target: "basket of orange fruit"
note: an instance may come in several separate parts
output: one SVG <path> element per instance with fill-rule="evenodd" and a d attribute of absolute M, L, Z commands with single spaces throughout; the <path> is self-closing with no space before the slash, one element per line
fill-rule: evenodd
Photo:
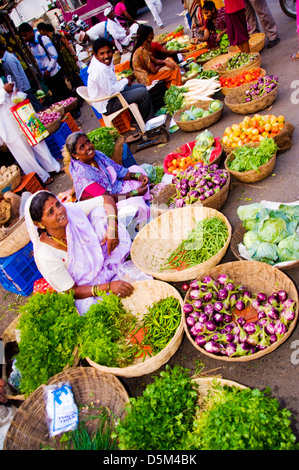
<path fill-rule="evenodd" d="M 188 167 L 192 166 L 194 167 L 198 162 L 208 165 L 215 164 L 219 165 L 222 155 L 222 146 L 219 137 L 214 138 L 213 148 L 209 155 L 208 161 L 204 161 L 201 156 L 197 156 L 193 151 L 197 141 L 196 140 L 188 143 L 176 149 L 166 156 L 163 162 L 163 169 L 165 173 L 171 175 L 176 176 L 178 172 L 185 171 Z"/>
<path fill-rule="evenodd" d="M 266 71 L 261 68 L 256 68 L 244 71 L 239 74 L 235 76 L 231 76 L 219 77 L 219 80 L 222 94 L 226 96 L 229 93 L 234 90 L 242 91 L 242 92 L 247 90 L 249 86 L 256 83 L 259 77 L 266 75 Z"/>
<path fill-rule="evenodd" d="M 274 139 L 280 151 L 286 150 L 292 146 L 292 135 L 294 130 L 294 126 L 290 122 L 286 121 L 284 116 L 282 115 L 277 116 L 268 114 L 264 115 L 256 114 L 253 117 L 247 116 L 240 122 L 226 128 L 221 140 L 221 144 L 224 151 L 228 154 L 235 148 L 245 145 L 254 146 L 259 146 L 260 143 L 266 136 Z"/>

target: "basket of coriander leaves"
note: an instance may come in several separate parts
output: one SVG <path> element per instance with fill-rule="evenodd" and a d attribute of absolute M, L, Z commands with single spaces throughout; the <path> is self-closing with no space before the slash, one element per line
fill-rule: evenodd
<path fill-rule="evenodd" d="M 75 430 L 50 438 L 47 423 L 44 396 L 44 384 L 37 388 L 31 396 L 26 399 L 18 409 L 12 421 L 5 438 L 4 450 L 114 450 L 118 448 L 116 440 L 111 437 L 116 421 L 124 418 L 126 413 L 125 408 L 129 401 L 129 397 L 124 387 L 114 375 L 108 374 L 91 367 L 79 367 L 69 369 L 54 376 L 48 381 L 47 385 L 68 382 L 71 386 L 78 412 L 79 423 Z"/>
<path fill-rule="evenodd" d="M 133 283 L 134 291 L 128 298 L 121 298 L 112 294 L 103 294 L 101 302 L 91 306 L 84 317 L 84 328 L 82 328 L 80 337 L 79 356 L 99 371 L 111 373 L 117 376 L 128 377 L 137 377 L 154 372 L 167 362 L 177 350 L 182 340 L 183 334 L 182 311 L 183 300 L 177 290 L 169 284 L 155 280 L 146 280 Z"/>
<path fill-rule="evenodd" d="M 274 140 L 271 138 L 264 138 L 258 147 L 251 147 L 244 145 L 245 146 L 235 148 L 227 157 L 224 163 L 226 170 L 230 172 L 230 174 L 243 183 L 254 183 L 262 180 L 271 174 L 274 169 L 276 162 L 276 155 L 278 147 Z"/>

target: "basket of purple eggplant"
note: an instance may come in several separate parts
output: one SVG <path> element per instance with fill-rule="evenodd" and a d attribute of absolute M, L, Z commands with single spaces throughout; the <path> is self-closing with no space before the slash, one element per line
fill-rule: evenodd
<path fill-rule="evenodd" d="M 194 167 L 190 167 L 185 171 L 181 171 L 173 178 L 172 183 L 164 187 L 153 200 L 151 208 L 151 216 L 156 217 L 171 209 L 180 208 L 190 204 L 201 205 L 218 210 L 224 205 L 228 197 L 230 188 L 230 172 L 224 169 L 220 169 L 217 164 L 205 165 L 199 162 Z"/>
<path fill-rule="evenodd" d="M 278 84 L 278 77 L 273 75 L 266 75 L 258 78 L 257 82 L 248 86 L 247 90 L 232 90 L 225 98 L 225 104 L 234 112 L 238 114 L 251 114 L 267 108 L 274 102 L 277 96 Z"/>
<path fill-rule="evenodd" d="M 298 318 L 298 293 L 293 281 L 282 271 L 265 263 L 254 261 L 237 261 L 219 265 L 211 268 L 202 276 L 191 282 L 184 301 L 183 311 L 185 332 L 188 338 L 195 348 L 206 355 L 222 361 L 252 361 L 272 352 L 288 339 L 297 324 Z"/>

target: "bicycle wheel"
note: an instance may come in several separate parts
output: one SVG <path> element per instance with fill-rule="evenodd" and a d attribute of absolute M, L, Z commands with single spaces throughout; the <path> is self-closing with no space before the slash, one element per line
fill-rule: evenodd
<path fill-rule="evenodd" d="M 296 19 L 296 0 L 279 0 L 280 6 L 282 10 L 287 16 L 291 18 Z"/>

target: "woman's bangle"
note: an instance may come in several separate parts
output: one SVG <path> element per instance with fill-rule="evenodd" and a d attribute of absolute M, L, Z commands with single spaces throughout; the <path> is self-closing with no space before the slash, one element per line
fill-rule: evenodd
<path fill-rule="evenodd" d="M 97 285 L 93 285 L 91 290 L 93 298 L 94 297 L 95 297 L 99 295 L 98 287 Z"/>
<path fill-rule="evenodd" d="M 130 197 L 136 196 L 140 195 L 139 194 L 137 189 L 134 189 L 130 191 L 129 194 Z"/>
<path fill-rule="evenodd" d="M 107 217 L 107 219 L 112 218 L 116 220 L 117 221 L 118 220 L 118 216 L 113 214 L 109 214 Z"/>
<path fill-rule="evenodd" d="M 139 173 L 130 173 L 130 179 L 135 180 L 139 180 L 139 176 L 140 177 L 142 173 L 138 172 Z"/>
<path fill-rule="evenodd" d="M 116 232 L 118 231 L 118 229 L 109 225 L 108 225 L 107 229 L 110 229 Z"/>

